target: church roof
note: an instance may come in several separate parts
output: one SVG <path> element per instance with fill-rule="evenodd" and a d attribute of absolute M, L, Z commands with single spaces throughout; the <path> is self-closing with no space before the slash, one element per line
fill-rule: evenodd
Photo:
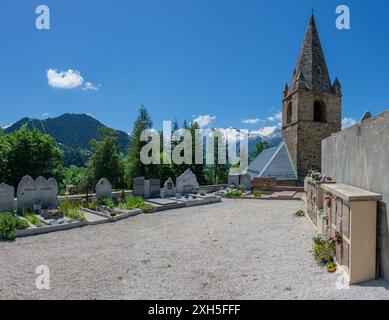
<path fill-rule="evenodd" d="M 293 74 L 291 86 L 292 89 L 297 89 L 297 86 L 302 87 L 302 86 L 310 90 L 321 92 L 331 92 L 332 88 L 330 78 L 320 40 L 315 21 L 314 16 L 312 15 L 308 26 L 295 69 Z"/>
<path fill-rule="evenodd" d="M 286 143 L 282 142 L 278 147 L 267 149 L 262 152 L 253 162 L 251 162 L 246 172 L 250 175 L 251 179 L 258 178 L 276 178 L 279 180 L 297 180 L 297 173 L 288 149 Z"/>

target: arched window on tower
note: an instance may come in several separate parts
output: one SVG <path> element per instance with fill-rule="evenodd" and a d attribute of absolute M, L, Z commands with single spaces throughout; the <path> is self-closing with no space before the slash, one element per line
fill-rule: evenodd
<path fill-rule="evenodd" d="M 323 123 L 327 122 L 326 115 L 326 108 L 324 103 L 319 101 L 315 101 L 314 104 L 314 121 Z"/>
<path fill-rule="evenodd" d="M 290 124 L 292 121 L 292 102 L 289 102 L 288 106 L 287 107 L 286 122 L 286 124 Z"/>

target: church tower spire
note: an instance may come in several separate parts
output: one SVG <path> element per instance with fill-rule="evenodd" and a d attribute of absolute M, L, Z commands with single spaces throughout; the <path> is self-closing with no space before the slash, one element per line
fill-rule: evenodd
<path fill-rule="evenodd" d="M 331 90 L 331 82 L 324 54 L 322 48 L 314 17 L 313 15 L 312 15 L 308 25 L 304 39 L 292 79 L 292 83 L 291 87 L 294 88 L 297 83 L 299 74 L 301 74 L 305 80 L 305 85 L 307 89 L 320 92 L 325 92 L 329 93 Z"/>
<path fill-rule="evenodd" d="M 299 178 L 301 182 L 310 169 L 321 169 L 321 141 L 337 131 L 341 130 L 341 118 L 342 88 L 337 78 L 332 86 L 314 16 L 312 15 L 309 22 L 292 77 L 291 83 L 283 93 L 283 117 L 282 126 L 283 138 L 287 145 L 293 161 L 297 170 Z"/>

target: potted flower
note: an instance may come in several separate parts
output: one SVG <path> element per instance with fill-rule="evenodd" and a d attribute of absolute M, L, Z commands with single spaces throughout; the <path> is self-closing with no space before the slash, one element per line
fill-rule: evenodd
<path fill-rule="evenodd" d="M 327 194 L 326 196 L 325 194 L 324 200 L 327 206 L 327 207 L 331 207 L 332 196 L 331 198 L 331 196 Z"/>
<path fill-rule="evenodd" d="M 330 273 L 332 273 L 336 272 L 336 263 L 333 261 L 331 261 L 327 263 L 326 268 L 327 266 L 327 271 Z"/>

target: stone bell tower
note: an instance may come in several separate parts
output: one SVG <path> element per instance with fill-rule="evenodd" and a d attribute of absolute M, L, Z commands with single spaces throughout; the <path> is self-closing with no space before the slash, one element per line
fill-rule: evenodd
<path fill-rule="evenodd" d="M 314 16 L 312 14 L 306 33 L 292 78 L 290 86 L 286 85 L 283 92 L 282 113 L 282 131 L 283 139 L 287 145 L 298 174 L 299 179 L 301 182 L 310 169 L 321 169 L 321 141 L 332 134 L 341 130 L 341 117 L 342 91 L 340 83 L 337 78 L 332 85 L 330 78 L 315 22 Z"/>

